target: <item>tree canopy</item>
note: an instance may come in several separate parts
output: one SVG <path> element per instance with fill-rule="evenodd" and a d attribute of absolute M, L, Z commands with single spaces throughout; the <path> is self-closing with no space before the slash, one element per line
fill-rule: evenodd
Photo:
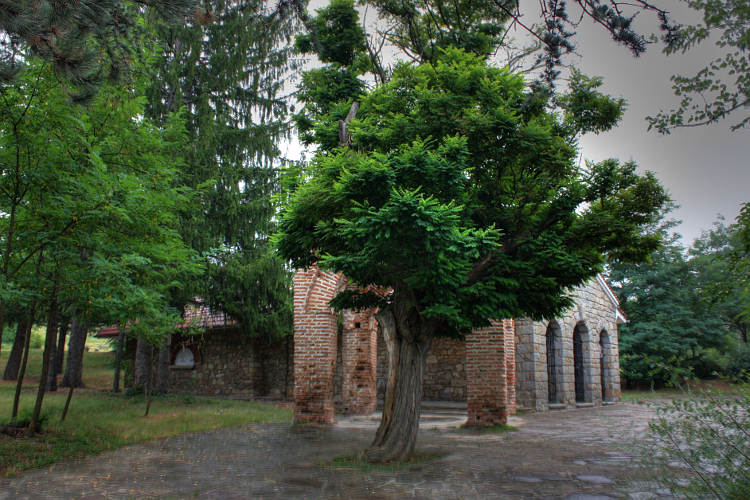
<path fill-rule="evenodd" d="M 287 105 L 282 96 L 286 77 L 291 66 L 289 39 L 296 25 L 291 14 L 269 9 L 265 1 L 247 2 L 205 2 L 213 17 L 210 23 L 181 26 L 159 23 L 154 30 L 158 43 L 148 72 L 152 82 L 147 89 L 148 103 L 146 114 L 161 123 L 177 110 L 184 109 L 189 146 L 184 152 L 185 163 L 180 166 L 180 182 L 199 193 L 192 204 L 180 211 L 179 226 L 182 239 L 203 257 L 206 264 L 204 276 L 186 286 L 185 295 L 173 298 L 178 305 L 198 296 L 236 320 L 246 334 L 274 338 L 289 334 L 291 323 L 290 272 L 268 242 L 275 229 L 275 197 L 279 192 L 279 142 L 288 135 Z"/>
<path fill-rule="evenodd" d="M 553 317 L 572 303 L 565 293 L 596 274 L 607 259 L 639 260 L 658 247 L 658 239 L 640 229 L 654 221 L 667 196 L 652 174 L 637 175 L 634 163 L 622 164 L 614 160 L 578 166 L 576 139 L 583 130 L 606 130 L 617 123 L 623 104 L 596 91 L 597 83 L 579 74 L 570 94 L 559 98 L 563 113 L 551 112 L 551 94 L 527 87 L 522 77 L 488 65 L 484 57 L 447 47 L 434 62 L 397 65 L 390 81 L 363 95 L 357 117 L 348 123 L 349 142 L 346 148 L 337 147 L 333 139 L 340 107 L 315 121 L 321 148 L 308 171 L 309 179 L 298 188 L 282 217 L 278 242 L 282 254 L 298 268 L 316 264 L 344 275 L 362 288 L 340 294 L 333 302 L 339 307 L 380 306 L 380 325 L 392 324 L 401 359 L 413 360 L 396 378 L 415 386 L 401 392 L 421 391 L 421 371 L 416 369 L 435 335 L 457 335 L 499 317 Z M 411 425 L 401 421 L 372 452 L 374 460 L 410 456 L 417 430 L 400 433 Z M 420 392 L 402 404 L 418 406 Z M 398 402 L 393 414 L 401 413 Z"/>

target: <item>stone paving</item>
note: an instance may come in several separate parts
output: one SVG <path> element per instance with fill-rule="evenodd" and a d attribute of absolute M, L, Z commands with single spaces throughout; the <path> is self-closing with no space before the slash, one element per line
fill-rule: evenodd
<path fill-rule="evenodd" d="M 643 499 L 669 497 L 669 493 L 648 482 L 645 472 L 624 444 L 642 433 L 653 412 L 648 406 L 622 403 L 610 406 L 531 413 L 513 417 L 509 423 L 519 430 L 501 433 L 480 433 L 459 429 L 466 413 L 449 408 L 431 408 L 423 415 L 417 451 L 438 454 L 439 458 L 395 472 L 329 467 L 325 465 L 338 455 L 355 453 L 367 446 L 377 425 L 377 417 L 338 417 L 339 424 L 329 427 L 314 427 L 283 424 L 264 424 L 180 436 L 124 448 L 92 457 L 23 473 L 13 478 L 0 480 L 0 500 L 22 498 L 98 498 L 313 499 L 480 499 L 563 498 L 569 500 L 590 500 L 614 498 Z"/>

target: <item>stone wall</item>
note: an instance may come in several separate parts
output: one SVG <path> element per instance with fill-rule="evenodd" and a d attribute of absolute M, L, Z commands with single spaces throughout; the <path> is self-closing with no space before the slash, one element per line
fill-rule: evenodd
<path fill-rule="evenodd" d="M 435 338 L 428 356 L 424 373 L 423 396 L 425 400 L 466 402 L 465 341 L 449 338 Z M 387 373 L 387 353 L 382 336 L 378 334 L 377 339 L 377 396 L 379 400 L 383 400 L 385 391 L 385 377 Z"/>
<path fill-rule="evenodd" d="M 173 354 L 170 369 L 170 392 L 212 396 L 222 396 L 252 399 L 262 398 L 285 399 L 290 397 L 293 389 L 292 356 L 292 339 L 288 337 L 279 341 L 270 343 L 265 340 L 252 338 L 232 328 L 222 328 L 208 331 L 197 339 L 193 337 L 182 338 L 177 335 L 173 336 L 171 348 Z M 180 350 L 184 344 L 198 351 L 196 357 L 197 362 L 193 368 L 178 368 L 174 366 L 174 353 Z"/>
<path fill-rule="evenodd" d="M 575 306 L 556 320 L 537 322 L 526 319 L 516 321 L 517 398 L 519 407 L 543 411 L 549 408 L 550 401 L 548 373 L 553 373 L 555 385 L 558 396 L 552 403 L 570 406 L 578 404 L 600 404 L 604 401 L 614 401 L 620 399 L 619 358 L 617 344 L 617 323 L 622 320 L 618 313 L 618 309 L 603 280 L 597 277 L 586 285 L 573 292 Z M 559 326 L 559 345 L 556 349 L 557 365 L 548 368 L 547 332 L 551 325 L 555 330 Z M 574 333 L 577 329 L 581 337 L 582 369 L 577 376 L 574 355 Z M 581 394 L 576 398 L 576 376 L 582 388 Z"/>

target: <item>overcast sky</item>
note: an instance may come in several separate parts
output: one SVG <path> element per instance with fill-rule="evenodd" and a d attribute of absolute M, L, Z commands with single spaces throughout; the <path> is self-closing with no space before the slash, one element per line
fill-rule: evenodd
<path fill-rule="evenodd" d="M 621 125 L 607 134 L 585 136 L 581 142 L 584 157 L 595 160 L 616 157 L 622 160 L 635 160 L 641 169 L 654 171 L 680 207 L 672 214 L 683 222 L 676 230 L 682 234 L 684 243 L 688 244 L 704 230 L 710 228 L 719 213 L 724 215 L 728 222 L 733 222 L 742 203 L 750 201 L 750 166 L 748 161 L 750 150 L 750 129 L 730 130 L 730 125 L 739 121 L 737 117 L 712 126 L 677 129 L 667 136 L 647 131 L 646 116 L 655 114 L 659 109 L 670 110 L 677 102 L 677 97 L 673 96 L 669 77 L 677 73 L 693 76 L 714 53 L 710 45 L 683 56 L 664 56 L 658 46 L 652 46 L 643 57 L 635 58 L 625 49 L 614 45 L 603 31 L 586 22 L 579 31 L 578 45 L 581 57 L 573 60 L 586 74 L 604 76 L 606 92 L 623 97 L 630 103 Z"/>
<path fill-rule="evenodd" d="M 670 110 L 678 101 L 672 93 L 670 76 L 674 74 L 692 75 L 704 66 L 716 52 L 712 45 L 707 44 L 685 56 L 664 56 L 659 45 L 652 45 L 645 55 L 635 59 L 628 50 L 615 44 L 604 30 L 589 20 L 584 20 L 579 27 L 576 39 L 578 55 L 567 60 L 588 75 L 604 77 L 603 92 L 627 99 L 628 107 L 620 126 L 605 134 L 584 136 L 581 142 L 583 158 L 597 161 L 613 157 L 625 161 L 634 160 L 642 170 L 653 171 L 680 207 L 671 216 L 684 221 L 676 229 L 683 237 L 684 244 L 688 245 L 704 230 L 709 229 L 720 214 L 733 223 L 742 203 L 750 201 L 750 168 L 748 161 L 750 150 L 750 129 L 730 130 L 731 120 L 707 127 L 677 129 L 666 136 L 647 130 L 646 116 L 655 114 L 661 109 Z M 681 22 L 693 22 L 697 19 L 676 0 L 656 2 L 671 9 Z M 653 16 L 640 15 L 640 32 L 656 32 L 657 25 Z M 327 0 L 312 0 L 310 11 L 328 4 Z M 524 20 L 533 22 L 536 11 L 528 14 Z M 530 7 L 538 9 L 537 2 L 529 2 Z M 522 40 L 523 34 L 518 32 L 514 37 Z M 367 18 L 371 19 L 375 16 L 371 11 Z M 298 156 L 289 150 L 292 157 Z"/>

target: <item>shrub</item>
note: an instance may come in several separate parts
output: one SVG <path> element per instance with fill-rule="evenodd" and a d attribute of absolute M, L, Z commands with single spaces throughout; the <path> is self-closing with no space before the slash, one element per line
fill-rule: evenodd
<path fill-rule="evenodd" d="M 740 345 L 738 349 L 730 354 L 726 370 L 727 376 L 733 379 L 743 380 L 747 381 L 750 380 L 750 346 L 746 345 Z"/>
<path fill-rule="evenodd" d="M 648 438 L 642 442 L 644 460 L 649 468 L 656 472 L 656 479 L 665 484 L 677 496 L 689 498 L 711 498 L 737 500 L 750 498 L 750 389 L 744 386 L 735 396 L 717 396 L 708 391 L 700 394 L 689 394 L 687 399 L 674 400 L 671 404 L 658 408 L 657 418 L 649 423 Z M 687 477 L 675 473 L 674 466 L 675 462 L 684 467 Z"/>

